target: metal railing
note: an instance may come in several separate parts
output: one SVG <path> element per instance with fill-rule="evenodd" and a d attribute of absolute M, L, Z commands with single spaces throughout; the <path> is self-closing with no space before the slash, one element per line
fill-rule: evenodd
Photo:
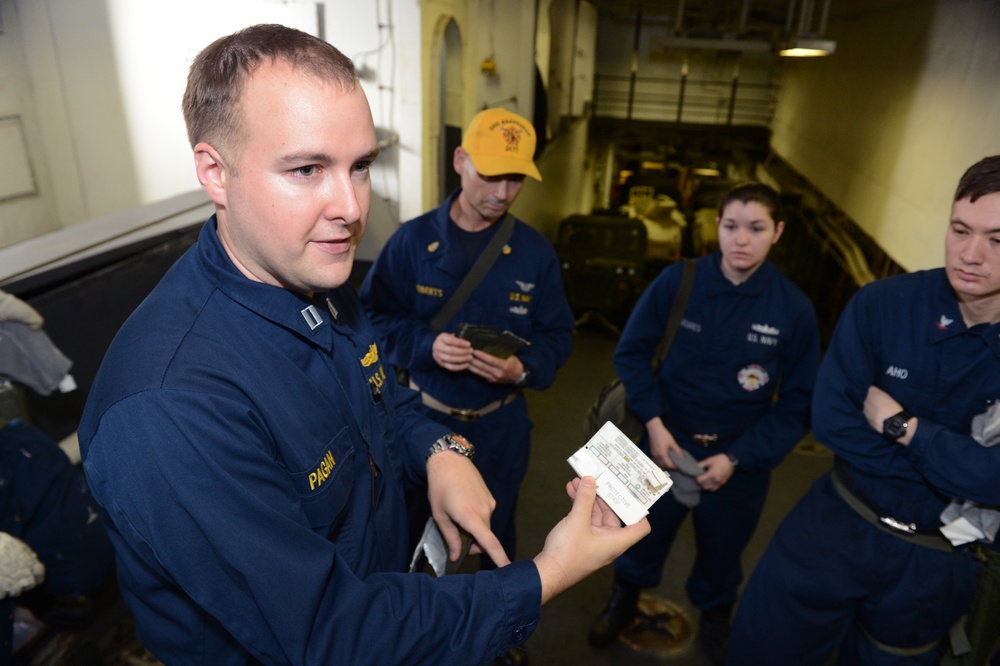
<path fill-rule="evenodd" d="M 737 77 L 730 80 L 691 79 L 683 76 L 674 78 L 595 75 L 593 98 L 594 116 L 601 117 L 685 123 L 770 126 L 773 117 L 778 89 L 777 84 L 741 82 Z"/>

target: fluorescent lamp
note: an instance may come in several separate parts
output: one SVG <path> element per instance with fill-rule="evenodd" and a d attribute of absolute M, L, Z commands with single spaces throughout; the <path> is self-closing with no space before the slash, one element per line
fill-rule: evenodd
<path fill-rule="evenodd" d="M 813 57 L 829 55 L 835 52 L 836 45 L 836 41 L 817 38 L 805 37 L 798 37 L 782 44 L 779 49 L 779 55 L 789 57 Z"/>

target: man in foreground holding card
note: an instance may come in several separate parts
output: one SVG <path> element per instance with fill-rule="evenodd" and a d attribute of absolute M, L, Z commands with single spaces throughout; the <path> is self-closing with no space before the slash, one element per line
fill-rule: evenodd
<path fill-rule="evenodd" d="M 453 156 L 453 167 L 461 177 L 461 186 L 439 207 L 404 224 L 388 241 L 364 282 L 361 293 L 366 310 L 386 344 L 387 361 L 408 372 L 410 386 L 421 391 L 423 413 L 473 442 L 477 450 L 476 464 L 496 501 L 491 526 L 509 556 L 514 557 L 516 542 L 514 518 L 519 489 L 527 469 L 531 426 L 522 389 L 545 390 L 571 352 L 574 320 L 562 287 L 558 258 L 548 239 L 508 213 L 528 177 L 542 180 L 534 161 L 535 129 L 527 119 L 503 109 L 487 109 L 474 116 Z M 420 529 L 427 515 L 422 493 L 413 497 L 412 529 Z M 506 339 L 505 344 L 491 347 L 482 334 Z M 511 353 L 518 337 L 527 343 Z M 484 569 L 494 566 L 487 556 L 483 558 Z"/>
<path fill-rule="evenodd" d="M 574 508 L 548 535 L 543 549 L 534 559 L 510 563 L 488 525 L 493 502 L 471 460 L 473 449 L 457 435 L 414 412 L 414 394 L 386 381 L 375 334 L 347 280 L 370 211 L 370 167 L 379 152 L 371 112 L 350 60 L 327 42 L 281 25 L 253 26 L 212 43 L 194 59 L 183 105 L 199 181 L 216 208 L 193 247 L 180 258 L 119 331 L 94 381 L 79 432 L 84 469 L 114 547 L 120 588 L 144 645 L 164 664 L 227 666 L 255 664 L 482 664 L 528 638 L 537 626 L 541 605 L 608 562 L 648 532 L 648 522 L 623 528 L 603 502 L 596 502 L 593 479 L 574 480 L 567 486 Z M 459 527 L 503 567 L 494 571 L 436 579 L 406 572 L 404 488 L 424 481 L 452 558 L 457 557 Z"/>

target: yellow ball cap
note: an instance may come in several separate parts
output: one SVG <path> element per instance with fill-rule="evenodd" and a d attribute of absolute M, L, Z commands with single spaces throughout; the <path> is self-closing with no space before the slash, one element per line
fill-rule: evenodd
<path fill-rule="evenodd" d="M 536 144 L 536 134 L 533 125 L 524 117 L 501 108 L 480 111 L 469 124 L 463 137 L 462 147 L 470 157 L 477 171 L 484 176 L 496 176 L 506 174 L 522 174 L 541 181 L 542 177 L 533 160 Z"/>

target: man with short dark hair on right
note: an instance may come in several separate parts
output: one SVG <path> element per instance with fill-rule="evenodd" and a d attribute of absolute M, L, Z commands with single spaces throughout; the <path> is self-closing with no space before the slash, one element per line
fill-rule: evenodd
<path fill-rule="evenodd" d="M 817 439 L 836 453 L 834 471 L 821 477 L 782 523 L 746 586 L 732 629 L 728 659 L 734 666 L 823 666 L 835 652 L 838 665 L 936 664 L 951 627 L 967 610 L 976 591 L 980 565 L 973 547 L 955 534 L 942 514 L 954 498 L 994 506 L 1000 504 L 1000 446 L 985 446 L 974 425 L 1000 396 L 1000 155 L 982 159 L 964 173 L 955 192 L 945 239 L 945 266 L 880 280 L 860 289 L 841 316 L 821 367 L 813 399 L 812 425 Z"/>

